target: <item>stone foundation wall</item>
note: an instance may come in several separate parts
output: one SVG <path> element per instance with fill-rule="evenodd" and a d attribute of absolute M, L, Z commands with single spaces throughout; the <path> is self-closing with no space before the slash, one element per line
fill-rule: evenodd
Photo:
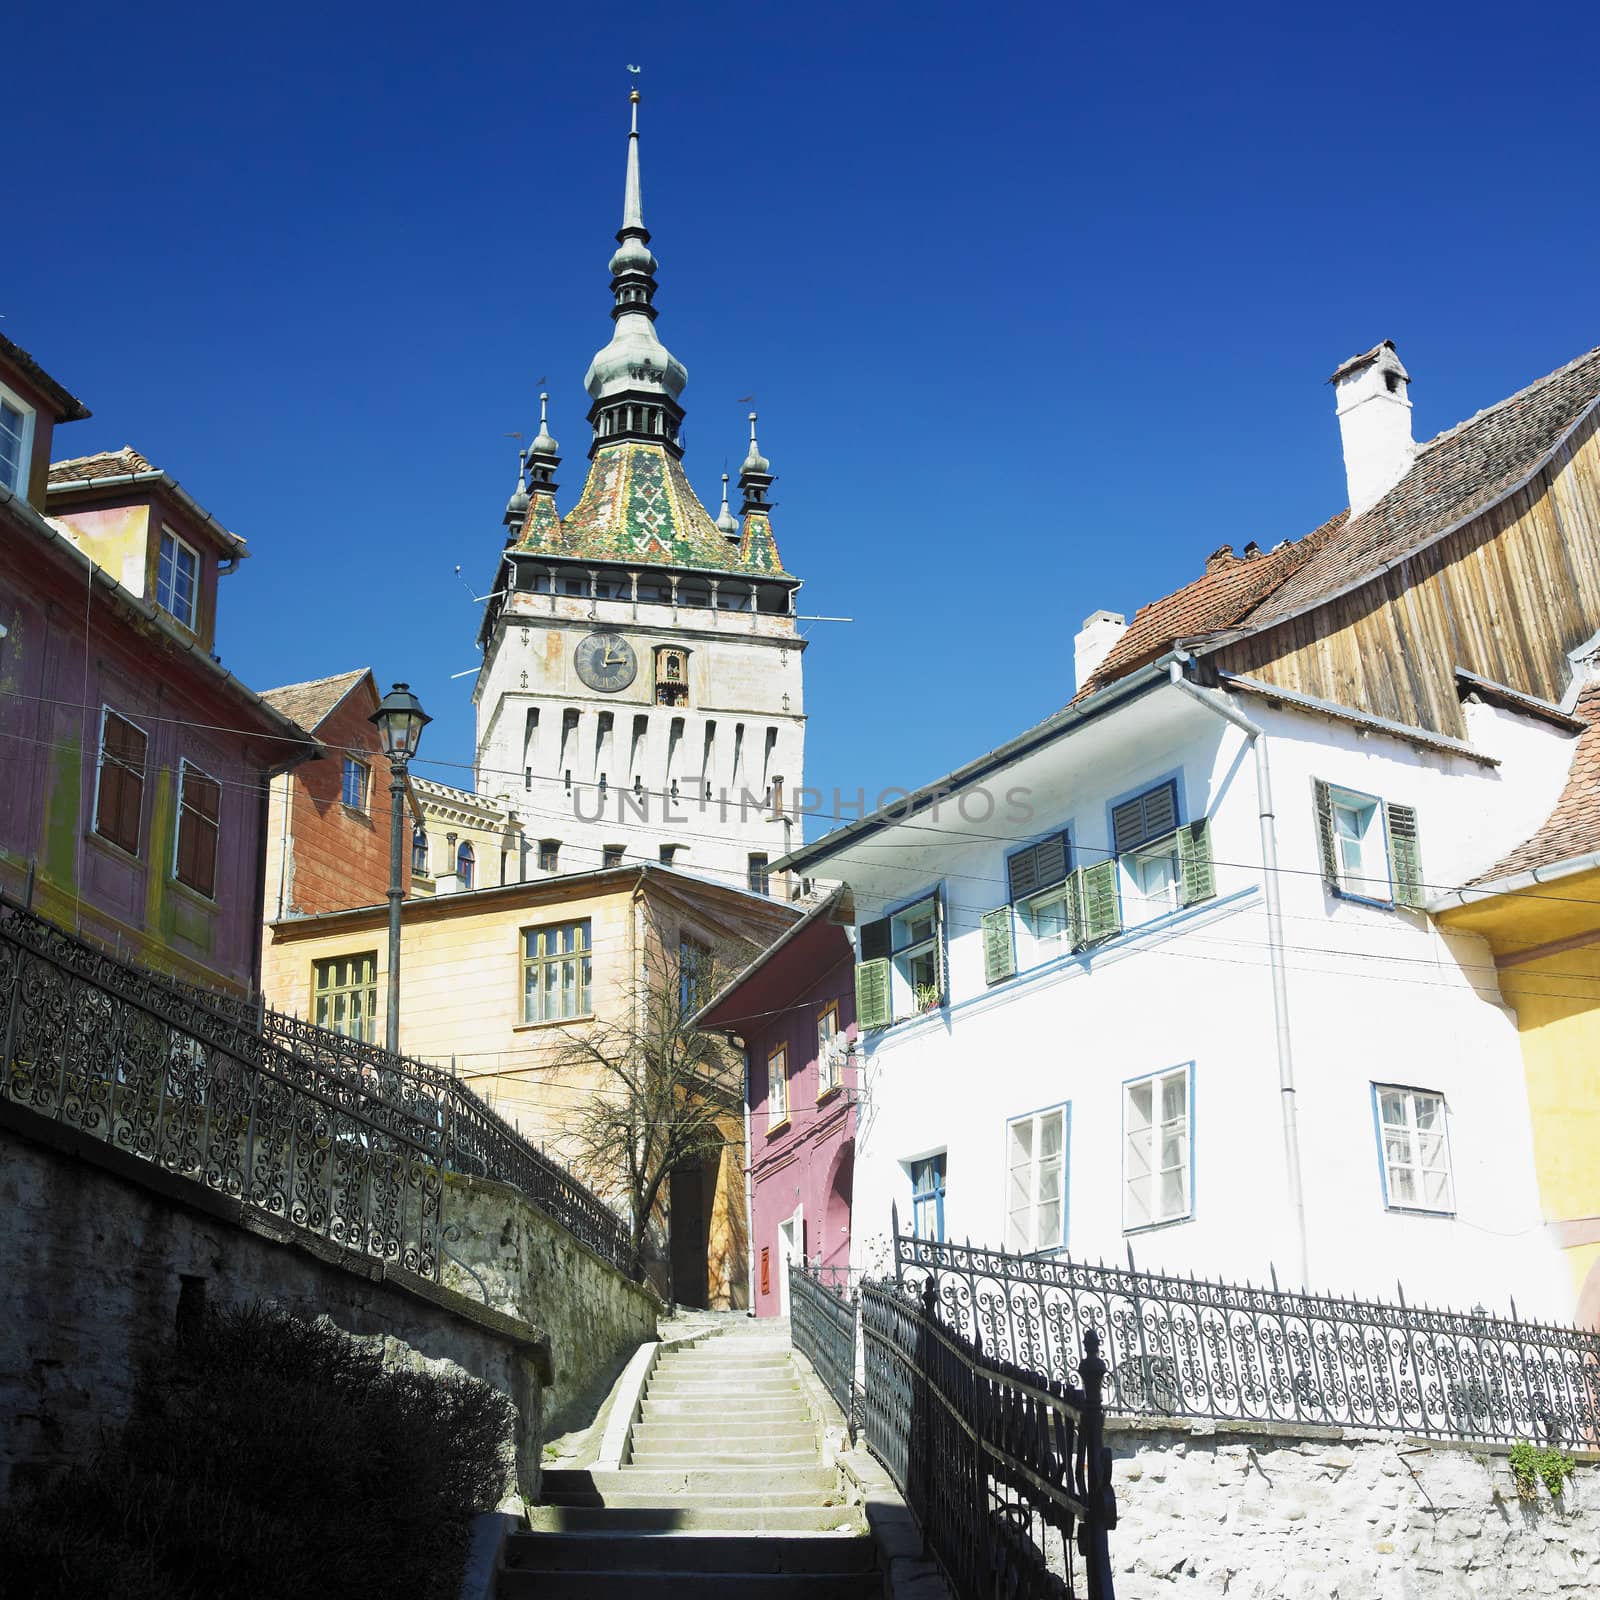
<path fill-rule="evenodd" d="M 1600 1595 L 1600 1456 L 1572 1451 L 1580 1466 L 1556 1501 L 1541 1487 L 1536 1501 L 1520 1500 L 1504 1447 L 1448 1445 L 1397 1436 L 1231 1424 L 1114 1421 L 1107 1428 L 1121 1522 L 1110 1538 L 1118 1600 L 1267 1600 L 1463 1600 Z"/>
<path fill-rule="evenodd" d="M 518 1411 L 517 1480 L 524 1493 L 536 1493 L 542 1441 L 544 1393 L 550 1374 L 549 1342 L 538 1328 L 392 1266 L 336 1248 L 136 1158 L 8 1104 L 0 1104 L 0 1274 L 6 1312 L 0 1319 L 0 1498 L 14 1476 L 45 1473 L 82 1458 L 128 1415 L 138 1372 L 150 1353 L 172 1336 L 181 1292 L 214 1304 L 271 1299 L 306 1320 L 324 1315 L 345 1332 L 383 1339 L 386 1358 L 407 1363 L 447 1361 L 510 1396 Z"/>
<path fill-rule="evenodd" d="M 546 1434 L 564 1432 L 613 1381 L 642 1342 L 655 1339 L 661 1302 L 651 1289 L 630 1280 L 509 1186 L 492 1180 L 446 1175 L 445 1213 L 449 1224 L 443 1279 L 447 1285 L 508 1315 L 536 1322 L 549 1336 L 553 1370 L 545 1395 Z"/>

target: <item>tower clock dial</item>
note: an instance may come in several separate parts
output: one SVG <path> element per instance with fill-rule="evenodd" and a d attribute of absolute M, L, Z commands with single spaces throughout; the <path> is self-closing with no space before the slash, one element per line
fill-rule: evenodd
<path fill-rule="evenodd" d="M 579 679 L 591 689 L 604 693 L 615 693 L 627 688 L 634 680 L 637 670 L 637 657 L 626 639 L 614 632 L 596 632 L 585 637 L 576 645 L 574 662 Z"/>

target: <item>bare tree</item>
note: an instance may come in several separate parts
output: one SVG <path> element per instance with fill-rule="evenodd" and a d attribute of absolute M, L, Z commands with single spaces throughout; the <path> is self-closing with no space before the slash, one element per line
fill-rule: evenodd
<path fill-rule="evenodd" d="M 727 941 L 712 947 L 684 940 L 672 947 L 656 927 L 645 941 L 640 968 L 612 1016 L 566 1030 L 551 1065 L 587 1090 L 579 1107 L 564 1118 L 563 1134 L 592 1183 L 603 1190 L 620 1191 L 628 1206 L 635 1251 L 643 1251 L 671 1171 L 721 1152 L 726 1139 L 719 1121 L 742 1106 L 742 1073 L 738 1055 L 718 1036 L 690 1027 L 687 1019 L 751 958 L 757 947 L 746 941 Z"/>

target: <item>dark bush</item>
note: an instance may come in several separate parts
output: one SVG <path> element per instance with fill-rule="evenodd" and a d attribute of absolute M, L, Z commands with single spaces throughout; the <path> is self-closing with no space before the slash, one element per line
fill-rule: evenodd
<path fill-rule="evenodd" d="M 506 1445 L 515 1419 L 508 1399 L 474 1379 L 384 1367 L 380 1355 L 325 1323 L 311 1324 L 260 1306 L 216 1311 L 145 1374 L 130 1422 L 94 1461 L 0 1512 L 0 1553 L 8 1594 L 50 1600 L 104 1593 L 120 1600 L 278 1600 L 327 1594 L 414 1600 L 457 1594 L 471 1514 L 495 1505 L 506 1486 Z"/>

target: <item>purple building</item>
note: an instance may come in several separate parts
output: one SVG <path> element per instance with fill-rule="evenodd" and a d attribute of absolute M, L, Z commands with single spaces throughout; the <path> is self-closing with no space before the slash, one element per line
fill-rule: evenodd
<path fill-rule="evenodd" d="M 823 898 L 754 961 L 694 1019 L 697 1026 L 734 1035 L 743 1042 L 746 1064 L 746 1170 L 750 1187 L 751 1304 L 757 1316 L 787 1315 L 787 1263 L 796 1256 L 844 1271 L 848 1267 L 858 1088 L 853 950 L 847 931 L 852 915 L 845 890 Z"/>

